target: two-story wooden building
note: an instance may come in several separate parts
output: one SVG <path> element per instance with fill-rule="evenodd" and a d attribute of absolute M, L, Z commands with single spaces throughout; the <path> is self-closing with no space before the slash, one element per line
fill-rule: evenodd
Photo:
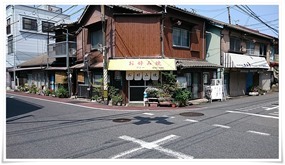
<path fill-rule="evenodd" d="M 76 69 L 82 83 L 98 83 L 98 81 L 103 75 L 103 64 L 102 45 L 105 45 L 108 65 L 109 84 L 120 89 L 126 102 L 138 102 L 143 101 L 143 91 L 149 86 L 162 82 L 161 72 L 165 71 L 174 73 L 182 87 L 189 89 L 192 93 L 193 98 L 203 98 L 203 85 L 205 81 L 209 82 L 210 78 L 216 78 L 218 65 L 205 61 L 205 19 L 185 10 L 172 6 L 145 5 L 129 6 L 119 5 L 121 6 L 109 5 L 104 6 L 104 13 L 101 13 L 101 5 L 88 5 L 78 21 L 80 28 L 77 33 L 77 64 L 72 68 Z M 84 70 L 84 58 L 88 58 L 90 73 Z M 203 75 L 204 71 L 210 74 L 205 78 Z M 101 43 L 105 36 L 105 44 Z M 105 29 L 103 34 L 102 29 Z"/>

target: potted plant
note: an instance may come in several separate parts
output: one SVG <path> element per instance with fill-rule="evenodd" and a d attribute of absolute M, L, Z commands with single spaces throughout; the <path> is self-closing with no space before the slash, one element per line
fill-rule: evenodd
<path fill-rule="evenodd" d="M 121 106 L 122 104 L 123 99 L 121 95 L 113 95 L 111 99 L 112 99 L 112 105 L 117 105 Z"/>
<path fill-rule="evenodd" d="M 174 95 L 174 99 L 175 101 L 178 105 L 179 106 L 185 106 L 187 105 L 187 101 L 191 98 L 190 95 L 191 97 L 191 92 L 186 89 L 179 88 L 175 91 Z"/>

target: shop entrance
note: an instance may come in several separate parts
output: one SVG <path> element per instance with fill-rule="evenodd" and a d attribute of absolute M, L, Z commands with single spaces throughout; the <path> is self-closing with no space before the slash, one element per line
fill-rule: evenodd
<path fill-rule="evenodd" d="M 143 102 L 143 94 L 146 88 L 150 86 L 156 86 L 154 85 L 158 83 L 158 81 L 156 80 L 130 80 L 128 81 L 129 85 L 129 95 L 128 93 L 129 97 L 129 101 L 132 102 Z"/>

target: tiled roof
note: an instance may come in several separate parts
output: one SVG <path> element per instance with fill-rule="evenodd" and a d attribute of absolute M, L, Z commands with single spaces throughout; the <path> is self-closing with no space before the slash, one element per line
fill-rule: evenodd
<path fill-rule="evenodd" d="M 222 68 L 222 66 L 215 64 L 202 60 L 176 60 L 176 66 L 182 68 L 182 69 L 185 68 L 183 69 L 188 68 Z"/>

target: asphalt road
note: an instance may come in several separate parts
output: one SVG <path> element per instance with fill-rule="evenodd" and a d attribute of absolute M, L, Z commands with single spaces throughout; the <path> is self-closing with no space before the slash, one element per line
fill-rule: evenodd
<path fill-rule="evenodd" d="M 279 138 L 279 101 L 278 93 L 272 93 L 262 96 L 252 96 L 229 100 L 222 102 L 216 102 L 199 105 L 198 108 L 190 110 L 158 111 L 153 110 L 149 111 L 132 111 L 104 110 L 80 107 L 54 102 L 41 100 L 8 94 L 6 96 L 7 107 L 6 112 L 6 161 L 18 159 L 106 159 L 255 159 L 275 161 L 280 161 Z M 114 122 L 114 119 L 119 119 L 119 122 Z"/>

